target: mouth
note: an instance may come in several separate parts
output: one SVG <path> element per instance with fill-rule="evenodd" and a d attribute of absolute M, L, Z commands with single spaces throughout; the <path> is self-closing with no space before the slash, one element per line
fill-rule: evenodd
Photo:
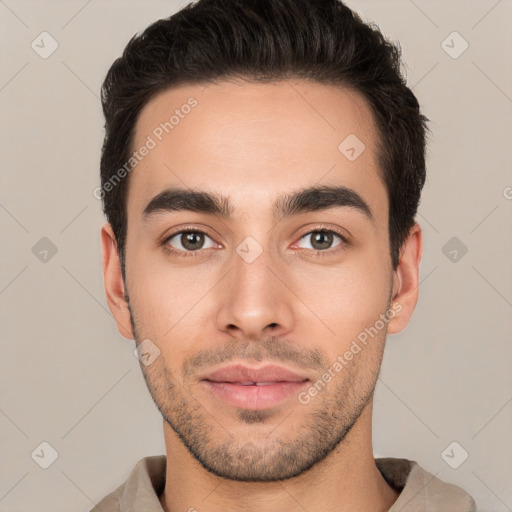
<path fill-rule="evenodd" d="M 222 401 L 236 407 L 251 410 L 260 410 L 274 407 L 295 395 L 311 381 L 308 377 L 297 373 L 283 367 L 268 365 L 258 368 L 252 368 L 238 364 L 219 369 L 202 378 L 201 381 L 209 392 Z"/>

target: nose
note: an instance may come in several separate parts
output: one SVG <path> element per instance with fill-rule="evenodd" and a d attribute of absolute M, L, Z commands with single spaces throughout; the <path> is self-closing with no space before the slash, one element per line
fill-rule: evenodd
<path fill-rule="evenodd" d="M 217 326 L 221 331 L 226 332 L 236 339 L 263 339 L 269 336 L 284 336 L 293 329 L 294 317 L 293 301 L 295 297 L 291 289 L 287 286 L 284 266 L 280 268 L 272 262 L 269 254 L 265 251 L 254 261 L 250 262 L 237 254 L 233 255 L 232 269 L 226 279 L 222 281 L 218 299 Z"/>

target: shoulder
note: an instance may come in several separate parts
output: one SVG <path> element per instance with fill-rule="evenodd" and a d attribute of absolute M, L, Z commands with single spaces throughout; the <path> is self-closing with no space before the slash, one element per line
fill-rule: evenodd
<path fill-rule="evenodd" d="M 424 469 L 415 461 L 404 459 L 383 458 L 375 460 L 377 467 L 390 486 L 401 493 L 389 512 L 415 510 L 434 510 L 456 512 L 475 512 L 475 501 L 465 490 L 460 487 L 442 480 Z"/>
<path fill-rule="evenodd" d="M 159 503 L 159 494 L 165 485 L 166 455 L 160 455 L 158 456 L 149 456 L 139 460 L 128 476 L 127 480 L 106 496 L 99 502 L 95 506 L 90 512 L 127 512 L 131 510 L 137 510 L 137 505 L 142 503 L 155 504 Z"/>

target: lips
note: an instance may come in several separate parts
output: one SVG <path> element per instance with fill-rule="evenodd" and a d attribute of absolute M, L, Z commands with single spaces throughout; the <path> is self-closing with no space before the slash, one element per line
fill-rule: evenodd
<path fill-rule="evenodd" d="M 310 380 L 309 378 L 282 367 L 269 365 L 257 369 L 244 366 L 240 364 L 236 364 L 215 371 L 205 376 L 201 380 L 208 392 L 225 403 L 240 408 L 251 410 L 267 409 L 278 405 L 300 392 Z"/>
<path fill-rule="evenodd" d="M 269 382 L 233 382 L 233 384 L 243 385 L 244 386 L 248 386 L 252 385 L 261 386 L 272 385 L 283 381 L 273 381 Z"/>
<path fill-rule="evenodd" d="M 213 382 L 217 382 L 236 383 L 240 385 L 268 385 L 283 382 L 303 382 L 309 380 L 307 376 L 302 376 L 283 367 L 273 365 L 269 365 L 256 369 L 239 364 L 235 364 L 215 371 L 203 377 L 203 380 L 207 380 Z"/>

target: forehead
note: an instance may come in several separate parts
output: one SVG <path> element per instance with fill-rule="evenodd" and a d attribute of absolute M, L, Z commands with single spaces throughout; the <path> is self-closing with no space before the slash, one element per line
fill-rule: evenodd
<path fill-rule="evenodd" d="M 262 84 L 222 82 L 214 85 L 198 84 L 182 86 L 166 90 L 153 97 L 142 110 L 136 124 L 132 150 L 145 153 L 131 173 L 128 197 L 128 212 L 141 212 L 150 199 L 170 186 L 190 187 L 207 190 L 231 197 L 236 209 L 241 215 L 264 210 L 268 200 L 277 198 L 280 194 L 313 185 L 342 185 L 357 190 L 378 210 L 387 209 L 387 199 L 377 160 L 378 134 L 372 113 L 365 99 L 355 91 L 337 86 L 301 81 L 287 81 L 278 83 Z M 150 149 L 142 152 L 144 145 Z"/>

